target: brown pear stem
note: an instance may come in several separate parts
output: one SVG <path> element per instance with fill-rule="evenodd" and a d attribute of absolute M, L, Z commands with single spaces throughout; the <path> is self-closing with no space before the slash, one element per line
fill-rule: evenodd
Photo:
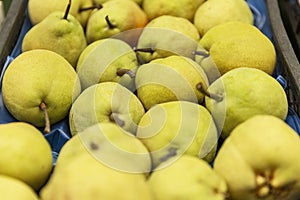
<path fill-rule="evenodd" d="M 120 76 L 124 76 L 122 75 L 128 74 L 131 78 L 135 78 L 135 73 L 132 71 L 128 69 L 121 68 L 117 70 L 117 75 Z"/>
<path fill-rule="evenodd" d="M 47 106 L 43 101 L 40 105 L 40 109 L 43 111 L 45 120 L 45 127 L 44 132 L 46 133 L 50 133 L 50 121 L 47 110 Z"/>
<path fill-rule="evenodd" d="M 195 55 L 199 55 L 205 57 L 209 57 L 210 55 L 210 54 L 204 51 L 193 51 L 194 56 Z"/>
<path fill-rule="evenodd" d="M 68 15 L 70 10 L 71 4 L 72 3 L 71 0 L 69 0 L 69 2 L 66 9 L 63 19 L 67 20 Z"/>
<path fill-rule="evenodd" d="M 109 20 L 109 16 L 107 14 L 105 18 L 107 24 L 109 28 L 109 29 L 113 29 L 117 27 L 116 26 L 110 22 L 112 21 Z"/>
<path fill-rule="evenodd" d="M 222 95 L 210 93 L 204 88 L 203 83 L 202 84 L 201 82 L 196 85 L 197 90 L 198 90 L 206 96 L 213 99 L 218 102 L 222 101 L 223 100 L 223 96 Z"/>
<path fill-rule="evenodd" d="M 137 48 L 135 47 L 132 49 L 136 52 L 140 52 L 153 53 L 155 52 L 155 49 L 151 47 L 147 48 Z"/>
<path fill-rule="evenodd" d="M 94 9 L 99 9 L 103 8 L 102 4 L 94 4 L 94 5 L 87 7 L 81 8 L 80 7 L 79 12 L 81 12 Z"/>
<path fill-rule="evenodd" d="M 119 118 L 117 114 L 115 113 L 111 113 L 109 117 L 110 121 L 114 122 L 120 126 L 123 127 L 125 124 L 125 122 Z"/>
<path fill-rule="evenodd" d="M 139 66 L 145 64 L 146 63 L 142 58 L 139 52 L 137 51 L 135 51 L 135 53 L 137 60 Z"/>

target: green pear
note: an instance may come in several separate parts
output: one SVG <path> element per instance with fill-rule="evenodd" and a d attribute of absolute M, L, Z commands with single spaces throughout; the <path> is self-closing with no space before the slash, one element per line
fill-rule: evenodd
<path fill-rule="evenodd" d="M 232 70 L 226 73 L 211 84 L 206 92 L 200 88 L 200 90 L 206 93 L 205 101 L 205 105 L 212 115 L 216 123 L 219 130 L 222 131 L 221 137 L 225 138 L 229 136 L 231 131 L 239 124 L 251 117 L 258 114 L 267 114 L 276 116 L 283 120 L 286 118 L 288 111 L 288 103 L 286 93 L 278 81 L 268 74 L 261 70 L 253 68 L 240 67 Z"/>
<path fill-rule="evenodd" d="M 38 129 L 30 124 L 22 122 L 13 122 L 5 124 L 0 124 L 0 149 L 1 153 L 0 160 L 0 174 L 9 176 L 20 180 L 28 185 L 34 189 L 37 190 L 46 182 L 51 172 L 52 168 L 52 151 L 50 146 L 48 142 Z M 0 198 L 3 193 L 4 192 L 0 192 Z M 2 185 L 2 181 L 0 181 L 0 185 Z M 0 186 L 1 190 L 4 188 Z"/>
<path fill-rule="evenodd" d="M 56 53 L 48 50 L 37 49 L 28 51 L 22 53 L 13 60 L 5 72 L 3 77 L 2 88 L 2 95 L 4 103 L 9 112 L 18 120 L 28 122 L 38 127 L 45 127 L 45 133 L 50 132 L 50 125 L 60 121 L 67 117 L 72 104 L 79 94 L 81 89 L 79 80 L 74 69 L 63 57 Z"/>
<path fill-rule="evenodd" d="M 170 15 L 185 18 L 190 21 L 193 21 L 194 15 L 197 9 L 205 0 L 144 0 L 142 6 L 142 7 L 150 20 L 151 20 L 160 16 L 165 15 Z"/>
<path fill-rule="evenodd" d="M 178 55 L 187 57 L 192 58 L 194 57 L 193 51 L 195 51 L 200 37 L 196 27 L 189 21 L 185 18 L 168 15 L 164 15 L 156 18 L 152 20 L 146 25 L 141 34 L 139 38 L 136 51 L 138 51 L 141 57 L 145 63 L 149 62 L 154 59 L 167 57 L 171 55 Z"/>
<path fill-rule="evenodd" d="M 133 173 L 143 173 L 147 174 L 151 169 L 151 158 L 149 152 L 142 142 L 130 133 L 113 123 L 99 123 L 91 126 L 80 132 L 74 136 L 63 146 L 57 159 L 56 170 L 64 167 L 76 157 L 80 154 L 90 154 L 100 162 L 114 169 L 121 171 Z"/>
<path fill-rule="evenodd" d="M 218 132 L 212 117 L 206 108 L 198 104 L 185 101 L 174 101 L 170 102 L 158 104 L 149 109 L 143 116 L 139 122 L 136 135 L 143 142 L 150 152 L 152 159 L 154 169 L 159 169 L 172 162 L 177 158 L 185 154 L 205 159 L 207 162 L 211 162 L 215 156 L 218 139 Z M 158 165 L 164 161 L 165 165 Z"/>
<path fill-rule="evenodd" d="M 225 180 L 215 172 L 209 164 L 203 160 L 189 155 L 182 155 L 173 163 L 159 170 L 154 171 L 148 179 L 148 183 L 151 191 L 153 195 L 155 200 L 171 200 L 175 199 L 196 200 L 200 199 L 211 200 L 225 200 L 227 196 L 227 186 Z"/>
<path fill-rule="evenodd" d="M 42 200 L 66 200 L 66 197 L 73 200 L 93 200 L 97 199 L 106 200 L 118 199 L 127 200 L 138 200 L 143 199 L 148 200 L 152 199 L 144 174 L 124 172 L 114 169 L 100 162 L 88 153 L 79 155 L 65 166 L 57 171 L 55 170 L 46 185 L 41 189 L 40 196 Z"/>
<path fill-rule="evenodd" d="M 254 22 L 254 17 L 251 11 L 249 6 L 245 0 L 209 0 L 201 4 L 196 11 L 194 17 L 194 23 L 200 33 L 201 36 L 204 36 L 207 31 L 211 28 L 219 24 L 230 21 L 239 21 L 251 24 Z"/>
<path fill-rule="evenodd" d="M 206 48 L 209 52 L 205 55 L 201 49 L 199 50 L 200 54 L 195 56 L 196 61 L 203 67 L 211 83 L 212 82 L 225 73 L 235 68 L 242 67 L 250 67 L 262 70 L 271 75 L 273 74 L 276 64 L 276 53 L 275 48 L 271 40 L 267 37 L 258 29 L 252 25 L 239 22 L 228 22 L 216 26 L 208 31 L 200 41 L 200 45 Z M 218 73 L 212 71 L 215 67 L 220 72 Z"/>
<path fill-rule="evenodd" d="M 145 112 L 144 108 L 142 104 L 135 94 L 120 84 L 115 82 L 104 82 L 96 84 L 89 87 L 82 92 L 72 105 L 69 116 L 69 121 L 71 134 L 74 135 L 88 127 L 99 122 L 112 122 L 123 128 L 125 130 L 133 134 L 135 134 L 137 127 L 138 122 Z"/>
<path fill-rule="evenodd" d="M 68 13 L 68 8 L 65 13 L 59 11 L 53 12 L 46 17 L 41 22 L 34 26 L 26 33 L 22 42 L 22 52 L 35 49 L 45 49 L 53 51 L 61 55 L 74 67 L 76 66 L 78 58 L 86 46 L 87 44 L 84 31 L 81 25 L 77 19 Z"/>
<path fill-rule="evenodd" d="M 79 61 L 76 68 L 79 78 L 81 82 L 82 89 L 85 89 L 94 84 L 102 82 L 110 81 L 117 82 L 124 86 L 132 91 L 135 91 L 134 78 L 136 69 L 139 64 L 135 53 L 131 47 L 125 42 L 121 40 L 112 38 L 108 38 L 106 39 L 101 39 L 94 42 L 89 45 L 84 50 L 80 56 Z"/>
<path fill-rule="evenodd" d="M 236 127 L 222 145 L 216 157 L 214 164 L 215 171 L 226 180 L 229 190 L 229 197 L 233 200 L 244 199 L 242 200 L 264 199 L 291 200 L 299 199 L 300 194 L 300 160 L 299 156 L 300 150 L 300 142 L 299 137 L 296 132 L 281 119 L 271 115 L 256 115 L 247 120 Z"/>
<path fill-rule="evenodd" d="M 103 8 L 96 11 L 91 14 L 87 23 L 86 30 L 86 34 L 87 42 L 91 43 L 97 40 L 111 37 L 132 29 L 137 29 L 142 28 L 147 24 L 148 20 L 146 15 L 139 5 L 133 1 L 129 0 L 111 0 L 103 3 Z M 131 32 L 123 38 L 126 41 L 136 40 L 136 38 L 140 31 L 135 31 Z"/>
<path fill-rule="evenodd" d="M 208 81 L 206 75 L 200 66 L 196 62 L 189 58 L 181 56 L 174 55 L 164 58 L 156 59 L 146 64 L 141 65 L 136 72 L 135 83 L 137 90 L 137 95 L 147 110 L 156 104 L 170 101 L 179 100 L 184 100 L 193 102 L 198 103 L 202 103 L 204 98 L 203 94 L 197 90 L 196 85 L 200 82 L 202 83 L 203 87 L 208 88 Z"/>
<path fill-rule="evenodd" d="M 29 200 L 37 200 L 39 199 L 37 193 L 28 185 L 22 181 L 18 179 L 8 176 L 0 174 L 0 198 L 3 200 L 12 200 L 16 199 Z"/>
<path fill-rule="evenodd" d="M 58 11 L 64 11 L 69 3 L 70 3 L 70 0 L 46 0 L 42 1 L 38 0 L 29 0 L 28 3 L 28 11 L 31 22 L 34 26 L 40 22 L 50 14 L 53 12 Z M 93 8 L 100 8 L 99 6 L 93 5 L 93 4 L 92 0 L 72 0 L 72 2 L 70 8 L 70 14 L 76 18 L 81 24 L 84 28 L 90 15 Z"/>

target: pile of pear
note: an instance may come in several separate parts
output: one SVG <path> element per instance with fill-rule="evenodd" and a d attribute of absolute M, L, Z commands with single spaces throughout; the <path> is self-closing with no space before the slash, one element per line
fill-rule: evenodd
<path fill-rule="evenodd" d="M 254 25 L 254 16 L 245 0 L 46 0 L 28 0 L 28 13 L 32 26 L 22 40 L 22 53 L 15 58 L 4 72 L 1 88 L 3 101 L 7 109 L 17 121 L 0 125 L 0 146 L 3 150 L 0 156 L 0 199 L 81 200 L 111 199 L 130 200 L 138 199 L 160 200 L 186 199 L 225 200 L 298 200 L 300 196 L 300 142 L 298 134 L 285 122 L 289 105 L 285 89 L 273 76 L 277 63 L 277 53 L 272 41 Z M 58 123 L 67 123 L 70 138 L 61 148 L 56 161 L 52 158 L 52 146 L 43 136 L 52 132 L 52 127 Z"/>

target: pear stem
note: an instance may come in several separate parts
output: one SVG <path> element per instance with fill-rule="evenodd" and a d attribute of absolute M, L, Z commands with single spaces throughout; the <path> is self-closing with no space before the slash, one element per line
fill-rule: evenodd
<path fill-rule="evenodd" d="M 210 93 L 204 88 L 203 83 L 202 84 L 201 82 L 196 85 L 197 90 L 198 90 L 206 96 L 213 99 L 218 102 L 222 101 L 223 100 L 223 96 L 222 95 Z"/>
<path fill-rule="evenodd" d="M 133 49 L 135 52 L 139 52 L 154 53 L 155 51 L 155 49 L 150 47 L 148 48 L 138 48 L 134 47 Z"/>
<path fill-rule="evenodd" d="M 110 121 L 113 122 L 122 127 L 125 125 L 125 122 L 119 118 L 117 114 L 115 113 L 111 113 L 109 117 Z"/>
<path fill-rule="evenodd" d="M 202 51 L 193 51 L 194 56 L 195 55 L 199 55 L 204 57 L 208 57 L 211 55 L 209 53 Z"/>
<path fill-rule="evenodd" d="M 80 7 L 79 12 L 81 12 L 94 9 L 100 9 L 104 7 L 100 4 L 95 4 L 95 5 L 87 7 L 81 8 Z"/>
<path fill-rule="evenodd" d="M 128 74 L 131 78 L 135 78 L 135 73 L 132 71 L 128 69 L 121 68 L 117 70 L 117 75 L 120 76 L 124 76 L 122 75 Z"/>
<path fill-rule="evenodd" d="M 113 29 L 117 27 L 116 26 L 110 22 L 112 21 L 109 20 L 109 16 L 107 14 L 105 18 L 105 19 L 109 29 Z"/>
<path fill-rule="evenodd" d="M 63 19 L 67 20 L 68 15 L 70 10 L 71 4 L 72 3 L 71 0 L 69 0 L 69 2 L 66 9 Z"/>
<path fill-rule="evenodd" d="M 46 133 L 50 133 L 50 120 L 48 115 L 47 108 L 46 104 L 43 102 L 40 104 L 40 109 L 43 111 L 45 120 L 45 127 L 44 132 Z"/>

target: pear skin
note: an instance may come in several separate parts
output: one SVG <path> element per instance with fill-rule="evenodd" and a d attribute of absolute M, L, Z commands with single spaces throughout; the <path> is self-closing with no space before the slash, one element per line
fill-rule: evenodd
<path fill-rule="evenodd" d="M 267 199 L 290 200 L 298 199 L 300 195 L 300 161 L 299 157 L 300 149 L 300 142 L 299 137 L 296 132 L 281 119 L 271 115 L 256 115 L 237 126 L 231 133 L 221 147 L 216 157 L 214 164 L 215 171 L 226 180 L 228 186 L 230 199 L 242 199 L 246 200 L 259 199 Z"/>

